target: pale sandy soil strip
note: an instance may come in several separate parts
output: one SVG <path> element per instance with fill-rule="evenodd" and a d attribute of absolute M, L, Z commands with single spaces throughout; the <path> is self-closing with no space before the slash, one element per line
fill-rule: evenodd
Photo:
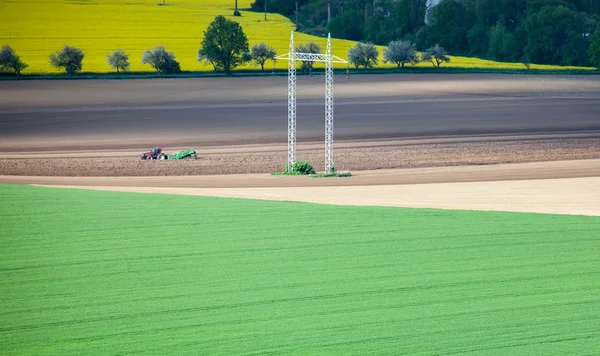
<path fill-rule="evenodd" d="M 443 167 L 412 169 L 397 169 L 355 172 L 352 178 L 320 178 L 271 176 L 267 174 L 253 174 L 171 177 L 46 177 L 0 176 L 0 183 L 32 184 L 57 187 L 168 194 L 178 194 L 308 202 L 328 204 L 386 206 L 467 210 L 484 210 L 584 215 L 600 216 L 600 160 L 580 160 L 480 166 Z"/>
<path fill-rule="evenodd" d="M 558 179 L 539 180 L 426 184 L 373 186 L 317 187 L 239 188 L 177 188 L 155 187 L 56 186 L 72 188 L 108 190 L 112 191 L 191 195 L 305 202 L 326 204 L 368 206 L 386 206 L 420 208 L 436 208 L 447 209 L 525 212 L 600 216 L 600 177 L 588 178 Z"/>
<path fill-rule="evenodd" d="M 94 186 L 137 187 L 194 188 L 252 188 L 338 186 L 400 185 L 407 184 L 474 182 L 546 179 L 600 177 L 600 159 L 594 160 L 579 160 L 506 164 L 398 169 L 387 169 L 352 172 L 353 176 L 348 178 L 310 178 L 303 176 L 272 176 L 268 174 L 245 174 L 182 176 L 147 176 L 95 177 L 29 176 L 0 175 L 0 183 L 20 184 Z"/>

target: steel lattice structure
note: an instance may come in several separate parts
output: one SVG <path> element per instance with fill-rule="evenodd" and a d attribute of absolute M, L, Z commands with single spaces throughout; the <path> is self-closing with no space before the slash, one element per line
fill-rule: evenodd
<path fill-rule="evenodd" d="M 331 37 L 328 35 L 326 54 L 304 53 L 295 52 L 294 41 L 294 32 L 292 31 L 290 40 L 289 53 L 275 57 L 281 59 L 288 60 L 288 157 L 287 168 L 289 172 L 293 172 L 293 167 L 296 161 L 296 61 L 324 62 L 326 66 L 325 73 L 325 85 L 326 89 L 325 94 L 325 173 L 331 173 L 334 171 L 333 148 L 333 139 L 334 119 L 333 100 L 334 96 L 333 87 L 333 63 L 349 63 L 338 57 L 331 54 Z"/>
<path fill-rule="evenodd" d="M 287 170 L 293 173 L 294 166 L 296 159 L 296 61 L 294 43 L 293 32 L 292 32 L 289 49 L 290 57 L 288 61 L 288 155 Z"/>

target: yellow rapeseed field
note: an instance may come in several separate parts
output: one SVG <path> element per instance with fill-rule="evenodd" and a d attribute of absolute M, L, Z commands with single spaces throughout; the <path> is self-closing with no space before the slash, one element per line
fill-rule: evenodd
<path fill-rule="evenodd" d="M 81 48 L 85 53 L 83 72 L 108 72 L 112 70 L 107 63 L 105 55 L 120 47 L 130 55 L 131 71 L 151 71 L 150 66 L 141 64 L 141 52 L 162 43 L 169 51 L 174 52 L 183 70 L 200 71 L 211 71 L 212 67 L 198 63 L 196 59 L 204 31 L 216 15 L 224 15 L 233 20 L 240 22 L 252 45 L 263 41 L 275 47 L 280 55 L 287 52 L 290 34 L 295 25 L 286 18 L 277 14 L 269 14 L 264 22 L 264 14 L 246 11 L 253 0 L 238 0 L 238 6 L 242 13 L 242 17 L 232 17 L 234 0 L 166 0 L 166 6 L 162 6 L 162 0 L 5 0 L 0 3 L 2 18 L 0 25 L 0 45 L 8 43 L 29 66 L 23 73 L 54 73 L 59 71 L 49 65 L 48 56 L 66 44 Z M 465 57 L 452 57 L 452 62 L 445 66 L 497 68 L 524 68 L 520 63 L 501 63 Z M 348 49 L 355 44 L 351 41 L 334 39 L 332 44 L 335 55 L 346 59 Z M 325 49 L 326 39 L 296 32 L 296 43 L 315 41 Z M 562 67 L 532 65 L 532 68 L 567 69 Z M 285 68 L 287 63 L 279 60 L 276 67 Z M 394 65 L 380 63 L 379 67 L 393 67 Z M 427 63 L 422 63 L 418 66 L 432 66 Z M 267 63 L 266 68 L 272 68 L 272 63 Z M 244 68 L 253 68 L 251 63 Z M 384 47 L 380 47 L 380 58 Z"/>

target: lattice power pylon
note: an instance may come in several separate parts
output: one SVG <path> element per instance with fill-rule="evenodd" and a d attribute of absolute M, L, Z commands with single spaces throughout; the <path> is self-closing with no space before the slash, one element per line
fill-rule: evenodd
<path fill-rule="evenodd" d="M 275 57 L 281 59 L 288 60 L 288 159 L 287 166 L 289 171 L 293 173 L 293 167 L 296 161 L 296 62 L 300 61 L 321 62 L 326 64 L 325 74 L 325 167 L 326 173 L 333 173 L 334 169 L 333 146 L 334 114 L 333 101 L 334 97 L 333 84 L 333 63 L 348 63 L 347 61 L 331 54 L 331 37 L 328 35 L 326 54 L 304 53 L 295 52 L 294 41 L 294 32 L 292 31 L 290 40 L 289 53 Z"/>

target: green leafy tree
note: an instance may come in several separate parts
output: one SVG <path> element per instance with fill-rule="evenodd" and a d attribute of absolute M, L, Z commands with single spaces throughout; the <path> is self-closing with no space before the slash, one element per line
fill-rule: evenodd
<path fill-rule="evenodd" d="M 430 32 L 430 26 L 424 26 L 419 29 L 415 34 L 415 43 L 418 48 L 426 48 L 430 47 L 433 43 Z"/>
<path fill-rule="evenodd" d="M 540 12 L 544 7 L 554 7 L 561 6 L 569 9 L 570 10 L 576 10 L 575 4 L 570 1 L 560 0 L 527 0 L 526 5 L 528 14 L 532 14 Z"/>
<path fill-rule="evenodd" d="M 588 53 L 590 58 L 590 62 L 598 68 L 600 68 L 600 24 L 599 24 L 595 32 L 589 39 L 589 46 Z"/>
<path fill-rule="evenodd" d="M 68 75 L 70 76 L 82 70 L 82 61 L 85 56 L 84 52 L 80 49 L 73 46 L 65 45 L 63 49 L 50 55 L 49 59 L 50 63 L 53 67 L 60 68 L 64 68 Z"/>
<path fill-rule="evenodd" d="M 212 63 L 216 69 L 223 70 L 226 74 L 230 74 L 231 70 L 251 60 L 248 47 L 248 40 L 242 28 L 239 23 L 226 19 L 223 15 L 218 15 L 209 25 L 206 31 L 204 31 L 204 36 L 198 54 L 198 60 Z"/>
<path fill-rule="evenodd" d="M 429 29 L 429 33 L 432 43 L 438 43 L 445 48 L 454 52 L 465 53 L 469 51 L 468 32 L 474 23 L 475 18 L 468 10 L 462 1 L 452 0 L 442 0 L 439 4 L 433 7 L 430 11 L 431 24 Z"/>
<path fill-rule="evenodd" d="M 409 14 L 408 30 L 412 32 L 417 30 L 424 25 L 425 21 L 425 15 L 427 7 L 427 0 L 401 0 L 410 3 L 409 8 L 408 14 Z"/>
<path fill-rule="evenodd" d="M 510 61 L 517 62 L 521 60 L 524 55 L 524 49 L 527 44 L 527 32 L 524 23 L 521 23 L 515 30 L 512 34 L 512 39 L 510 43 L 514 47 L 510 49 L 511 56 L 510 57 Z"/>
<path fill-rule="evenodd" d="M 142 63 L 151 65 L 157 72 L 157 74 L 168 74 L 177 73 L 181 71 L 179 62 L 175 60 L 176 56 L 173 52 L 168 52 L 163 45 L 158 45 L 151 50 L 147 50 L 143 52 L 142 57 Z"/>
<path fill-rule="evenodd" d="M 508 31 L 512 33 L 526 15 L 526 4 L 528 0 L 470 0 L 471 4 L 467 0 L 465 3 L 469 11 L 474 13 L 477 25 L 481 27 L 490 28 L 497 24 L 499 22 L 505 25 Z"/>
<path fill-rule="evenodd" d="M 321 49 L 319 45 L 314 42 L 311 42 L 307 43 L 303 43 L 299 45 L 295 48 L 295 52 L 304 53 L 309 53 L 316 54 L 321 53 Z M 314 62 L 310 61 L 302 61 L 301 63 L 301 67 L 302 71 L 308 71 L 312 70 Z"/>
<path fill-rule="evenodd" d="M 508 31 L 505 25 L 499 21 L 491 28 L 489 36 L 489 55 L 492 59 L 497 60 L 503 61 L 508 59 L 511 54 L 509 51 L 511 50 L 512 46 L 511 47 L 512 35 Z"/>
<path fill-rule="evenodd" d="M 363 36 L 364 20 L 364 15 L 362 12 L 352 9 L 348 9 L 332 19 L 327 26 L 333 37 L 343 38 L 356 41 L 361 40 Z"/>
<path fill-rule="evenodd" d="M 285 15 L 292 15 L 295 10 L 295 5 L 296 1 L 286 0 L 266 0 L 268 3 L 269 11 L 274 12 L 281 13 Z M 255 0 L 250 6 L 253 11 L 259 12 L 264 10 L 264 6 L 265 0 Z M 301 9 L 304 5 L 308 4 L 309 0 L 297 0 L 298 4 Z"/>
<path fill-rule="evenodd" d="M 488 51 L 489 37 L 490 28 L 482 24 L 477 24 L 467 31 L 467 38 L 469 45 L 469 55 L 477 55 L 489 52 Z"/>
<path fill-rule="evenodd" d="M 261 66 L 261 70 L 264 71 L 264 65 L 267 60 L 274 60 L 275 56 L 276 56 L 276 52 L 275 48 L 270 46 L 263 42 L 253 45 L 251 51 L 251 56 L 254 63 Z"/>
<path fill-rule="evenodd" d="M 24 62 L 20 58 L 9 45 L 4 45 L 0 51 L 0 70 L 5 71 L 14 71 L 17 77 L 20 76 L 21 71 L 29 66 Z"/>
<path fill-rule="evenodd" d="M 130 69 L 129 56 L 123 49 L 118 49 L 107 55 L 107 61 L 109 65 L 119 73 L 120 70 L 126 71 Z"/>
<path fill-rule="evenodd" d="M 447 55 L 446 50 L 442 47 L 437 44 L 422 53 L 422 61 L 430 61 L 436 69 L 440 68 L 441 63 L 449 63 L 450 59 Z"/>
<path fill-rule="evenodd" d="M 392 41 L 387 46 L 384 51 L 384 63 L 390 62 L 396 64 L 398 68 L 402 67 L 403 69 L 406 63 L 416 64 L 419 63 L 419 60 L 415 45 L 415 44 L 409 41 Z"/>
<path fill-rule="evenodd" d="M 365 69 L 371 68 L 378 63 L 379 52 L 375 46 L 371 43 L 363 43 L 359 42 L 353 47 L 348 51 L 348 59 L 350 63 L 354 65 L 357 69 L 362 65 Z"/>
<path fill-rule="evenodd" d="M 386 44 L 392 40 L 405 37 L 412 31 L 411 23 L 412 8 L 413 0 L 378 0 L 374 2 L 372 7 L 367 7 L 370 12 L 365 18 L 362 39 L 368 42 L 373 42 L 377 44 Z M 369 1 L 366 5 L 370 5 Z"/>
<path fill-rule="evenodd" d="M 529 15 L 525 22 L 528 38 L 527 45 L 524 51 L 534 63 L 545 63 L 559 65 L 582 65 L 587 63 L 587 55 L 588 43 L 583 39 L 583 34 L 592 31 L 586 26 L 589 26 L 589 20 L 587 15 L 572 10 L 562 5 L 560 6 L 543 6 L 539 12 Z"/>

